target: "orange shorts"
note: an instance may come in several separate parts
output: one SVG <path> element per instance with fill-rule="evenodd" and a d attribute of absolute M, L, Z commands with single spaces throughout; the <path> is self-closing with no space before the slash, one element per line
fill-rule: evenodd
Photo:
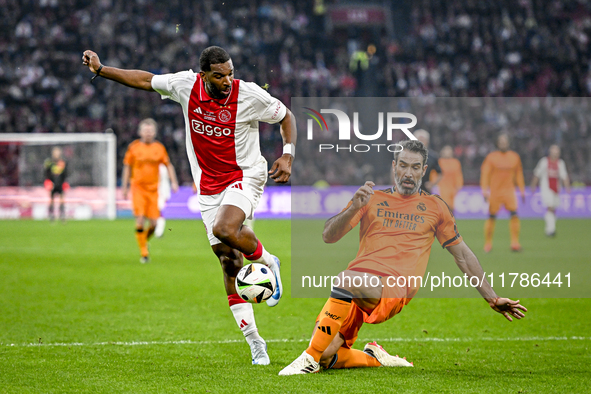
<path fill-rule="evenodd" d="M 411 299 L 403 296 L 406 295 L 406 289 L 388 286 L 387 277 L 382 277 L 381 280 L 383 285 L 382 296 L 377 306 L 369 314 L 361 309 L 352 301 L 352 306 L 339 331 L 345 339 L 345 343 L 341 346 L 351 348 L 357 339 L 359 330 L 364 323 L 373 324 L 378 324 L 388 320 L 401 311 L 403 307 L 409 303 Z"/>
<path fill-rule="evenodd" d="M 489 202 L 489 213 L 492 215 L 496 215 L 500 209 L 502 204 L 508 211 L 513 212 L 517 211 L 517 199 L 515 194 L 512 190 L 512 192 L 499 195 L 491 195 Z"/>
<path fill-rule="evenodd" d="M 131 189 L 133 210 L 134 216 L 143 216 L 147 218 L 157 220 L 160 216 L 160 212 L 158 208 L 158 195 L 157 191 L 149 191 L 137 185 L 132 185 Z"/>

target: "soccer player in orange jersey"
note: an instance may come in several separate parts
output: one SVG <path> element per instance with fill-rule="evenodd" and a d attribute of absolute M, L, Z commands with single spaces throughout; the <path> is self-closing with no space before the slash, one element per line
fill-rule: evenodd
<path fill-rule="evenodd" d="M 458 267 L 470 277 L 474 276 L 483 277 L 484 273 L 476 256 L 463 241 L 457 230 L 452 212 L 440 197 L 420 190 L 421 179 L 426 170 L 427 151 L 421 142 L 408 140 L 401 143 L 403 150 L 395 154 L 393 163 L 394 173 L 394 187 L 381 191 L 373 191 L 374 182 L 368 182 L 357 190 L 349 204 L 343 211 L 326 222 L 323 234 L 324 241 L 328 243 L 337 242 L 356 225 L 360 223 L 360 245 L 356 258 L 350 262 L 346 270 L 340 273 L 327 302 L 317 318 L 315 330 L 309 346 L 296 360 L 282 370 L 278 375 L 292 375 L 318 372 L 320 365 L 326 368 L 340 368 L 393 366 L 413 366 L 404 359 L 390 355 L 375 342 L 368 343 L 363 351 L 351 349 L 360 328 L 364 323 L 377 324 L 386 321 L 401 311 L 415 295 L 420 287 L 420 280 L 425 272 L 434 238 L 453 255 Z M 477 289 L 493 310 L 502 314 L 509 320 L 522 318 L 527 310 L 517 301 L 498 297 L 485 278 Z M 401 277 L 405 278 L 407 286 L 397 287 L 392 285 Z M 419 280 L 409 280 L 417 275 Z"/>
<path fill-rule="evenodd" d="M 509 150 L 509 139 L 507 134 L 500 134 L 497 143 L 498 150 L 488 154 L 481 167 L 481 175 L 480 184 L 484 198 L 489 204 L 489 219 L 486 220 L 484 229 L 485 237 L 484 251 L 487 253 L 491 251 L 495 225 L 496 215 L 502 205 L 509 211 L 511 216 L 509 224 L 511 241 L 511 250 L 518 252 L 522 250 L 519 241 L 520 223 L 517 213 L 517 201 L 515 193 L 515 186 L 519 187 L 522 200 L 525 203 L 525 186 L 521 159 L 517 153 Z"/>
<path fill-rule="evenodd" d="M 453 151 L 450 145 L 445 145 L 440 153 L 439 164 L 443 175 L 438 185 L 440 193 L 439 193 L 442 198 L 453 211 L 454 209 L 454 200 L 457 193 L 463 186 L 464 182 L 461 164 L 459 160 L 453 157 Z"/>
<path fill-rule="evenodd" d="M 122 186 L 123 196 L 126 200 L 129 190 L 128 186 L 131 178 L 131 185 L 133 212 L 136 219 L 136 236 L 141 255 L 140 262 L 146 264 L 149 260 L 148 241 L 154 232 L 157 220 L 160 216 L 158 205 L 159 164 L 165 164 L 171 181 L 171 188 L 174 193 L 178 190 L 178 184 L 174 168 L 170 161 L 165 148 L 161 143 L 155 140 L 157 129 L 157 123 L 152 119 L 148 118 L 141 121 L 138 127 L 139 140 L 133 141 L 129 146 L 125 155 L 122 177 Z M 145 222 L 148 218 L 149 226 L 145 230 Z"/>

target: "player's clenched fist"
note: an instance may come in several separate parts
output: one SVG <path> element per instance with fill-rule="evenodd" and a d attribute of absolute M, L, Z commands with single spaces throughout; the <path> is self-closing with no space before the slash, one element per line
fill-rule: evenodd
<path fill-rule="evenodd" d="M 100 66 L 100 60 L 97 54 L 94 52 L 90 50 L 86 50 L 83 54 L 82 60 L 84 65 L 88 66 L 91 71 L 96 74 L 97 71 Z"/>
<path fill-rule="evenodd" d="M 353 197 L 352 207 L 356 209 L 360 209 L 368 203 L 371 197 L 374 193 L 372 188 L 376 185 L 372 182 L 367 180 L 364 185 L 357 190 Z"/>

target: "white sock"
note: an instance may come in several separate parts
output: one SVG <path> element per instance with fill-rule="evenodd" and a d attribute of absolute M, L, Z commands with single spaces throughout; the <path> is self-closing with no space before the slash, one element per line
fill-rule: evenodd
<path fill-rule="evenodd" d="M 261 248 L 263 249 L 262 254 L 260 258 L 256 260 L 252 260 L 251 262 L 255 263 L 259 263 L 263 264 L 267 266 L 272 266 L 270 265 L 274 264 L 274 259 L 273 259 L 271 254 L 266 250 L 264 246 Z"/>
<path fill-rule="evenodd" d="M 252 304 L 246 303 L 242 303 L 229 306 L 232 312 L 238 326 L 242 332 L 248 344 L 251 345 L 253 340 L 258 339 L 262 340 L 258 332 L 254 316 Z"/>
<path fill-rule="evenodd" d="M 556 226 L 556 218 L 555 213 L 548 211 L 547 210 L 544 216 L 545 220 L 545 233 L 549 235 L 555 232 Z"/>

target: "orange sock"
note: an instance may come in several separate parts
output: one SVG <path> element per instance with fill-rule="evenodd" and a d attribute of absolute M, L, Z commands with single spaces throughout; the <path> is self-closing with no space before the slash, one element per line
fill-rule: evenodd
<path fill-rule="evenodd" d="M 345 368 L 372 367 L 377 367 L 381 366 L 377 359 L 369 355 L 362 351 L 358 350 L 341 347 L 338 351 L 336 355 L 336 360 L 332 361 L 335 363 L 330 368 L 336 369 Z"/>
<path fill-rule="evenodd" d="M 495 219 L 490 218 L 485 221 L 484 231 L 485 235 L 485 244 L 489 244 L 492 243 L 495 227 Z"/>
<path fill-rule="evenodd" d="M 515 215 L 513 215 L 510 219 L 509 225 L 511 242 L 511 246 L 518 246 L 519 244 L 520 222 L 519 218 Z"/>
<path fill-rule="evenodd" d="M 146 239 L 147 241 L 151 238 L 155 231 L 155 227 L 150 226 L 147 231 Z"/>
<path fill-rule="evenodd" d="M 148 256 L 147 239 L 147 232 L 142 228 L 136 228 L 136 237 L 140 251 L 141 256 L 144 257 Z"/>
<path fill-rule="evenodd" d="M 338 288 L 334 288 L 331 293 L 331 296 L 326 303 L 320 315 L 318 327 L 306 352 L 312 356 L 318 362 L 324 352 L 337 334 L 344 320 L 347 316 L 351 308 L 352 294 L 345 290 Z"/>

